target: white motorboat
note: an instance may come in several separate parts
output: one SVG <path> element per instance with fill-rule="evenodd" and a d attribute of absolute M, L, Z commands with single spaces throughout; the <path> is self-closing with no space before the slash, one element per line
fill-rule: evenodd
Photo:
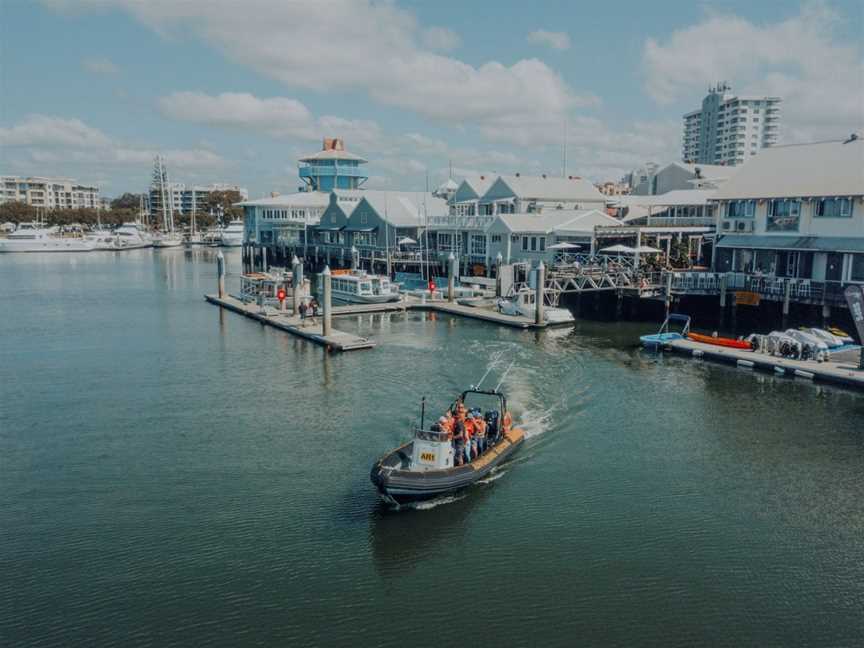
<path fill-rule="evenodd" d="M 113 249 L 119 251 L 152 247 L 153 241 L 149 234 L 140 230 L 138 224 L 133 222 L 128 222 L 123 224 L 114 231 L 114 245 Z"/>
<path fill-rule="evenodd" d="M 0 239 L 0 252 L 87 252 L 95 249 L 95 243 L 87 238 L 63 238 L 57 235 L 57 228 L 46 228 L 38 222 L 20 224 L 18 228 L 4 239 Z"/>
<path fill-rule="evenodd" d="M 496 305 L 499 312 L 506 315 L 534 318 L 536 310 L 536 291 L 528 287 L 524 287 L 509 297 L 499 299 Z M 548 324 L 566 324 L 576 322 L 573 314 L 567 309 L 548 306 L 543 307 L 544 321 Z"/>
<path fill-rule="evenodd" d="M 244 227 L 243 220 L 232 220 L 226 227 L 221 230 L 220 237 L 220 244 L 224 247 L 239 247 L 243 245 Z"/>
<path fill-rule="evenodd" d="M 397 287 L 391 284 L 387 277 L 378 275 L 371 275 L 361 271 L 343 271 L 335 270 L 332 276 L 331 281 L 332 299 L 347 303 L 383 303 L 399 301 L 400 295 Z"/>
<path fill-rule="evenodd" d="M 99 229 L 93 230 L 86 235 L 86 239 L 93 242 L 94 246 L 94 250 L 114 250 L 116 237 L 110 230 Z"/>

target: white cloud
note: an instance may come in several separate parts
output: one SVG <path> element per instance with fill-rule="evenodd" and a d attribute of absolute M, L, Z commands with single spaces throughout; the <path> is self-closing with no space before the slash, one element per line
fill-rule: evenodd
<path fill-rule="evenodd" d="M 594 102 L 594 97 L 577 95 L 558 74 L 538 59 L 523 59 L 509 66 L 493 60 L 477 66 L 433 52 L 430 43 L 438 47 L 454 45 L 455 35 L 439 28 L 423 29 L 413 14 L 390 3 L 367 0 L 329 0 L 326 6 L 310 12 L 306 3 L 277 0 L 250 0 L 241 4 L 231 0 L 190 0 L 182 1 L 92 0 L 76 3 L 54 0 L 50 3 L 61 8 L 87 6 L 98 8 L 118 6 L 126 9 L 144 24 L 163 32 L 183 35 L 194 34 L 221 50 L 227 57 L 290 86 L 326 91 L 362 90 L 382 104 L 404 108 L 435 120 L 481 123 L 502 118 L 532 122 L 539 115 L 562 115 L 569 109 Z"/>
<path fill-rule="evenodd" d="M 837 27 L 842 18 L 825 4 L 806 5 L 797 15 L 772 23 L 760 25 L 731 14 L 711 13 L 700 23 L 675 31 L 664 41 L 647 39 L 643 52 L 646 91 L 661 105 L 691 97 L 695 107 L 709 83 L 728 80 L 736 93 L 781 96 L 781 134 L 786 141 L 842 136 L 864 124 L 864 66 L 859 45 L 839 39 Z"/>
<path fill-rule="evenodd" d="M 461 39 L 457 33 L 449 29 L 441 27 L 431 27 L 423 30 L 423 44 L 430 49 L 441 51 L 450 51 L 459 47 L 461 43 Z"/>
<path fill-rule="evenodd" d="M 118 74 L 120 70 L 118 66 L 110 60 L 106 58 L 90 58 L 82 60 L 82 67 L 87 71 L 94 74 L 104 76 L 114 76 Z"/>
<path fill-rule="evenodd" d="M 568 34 L 564 32 L 556 32 L 539 29 L 533 31 L 528 34 L 527 39 L 529 43 L 546 46 L 556 50 L 563 51 L 569 49 L 571 45 L 570 38 Z"/>
<path fill-rule="evenodd" d="M 192 171 L 206 171 L 226 168 L 228 164 L 217 152 L 203 148 L 158 150 L 148 146 L 137 146 L 116 140 L 77 119 L 73 119 L 35 114 L 26 116 L 22 121 L 9 128 L 0 128 L 0 145 L 15 153 L 7 155 L 11 165 L 19 169 L 32 169 L 33 164 L 42 165 L 36 172 L 47 173 L 54 167 L 63 176 L 75 170 L 90 171 L 97 169 L 113 169 L 118 166 L 142 167 L 142 183 L 146 182 L 150 164 L 157 153 L 165 154 L 169 167 Z"/>
<path fill-rule="evenodd" d="M 103 133 L 96 129 L 88 126 L 78 119 L 68 119 L 36 114 L 26 116 L 20 123 L 8 128 L 0 128 L 0 144 L 11 147 L 16 146 L 39 146 L 46 145 L 58 147 L 71 147 L 87 149 L 104 147 L 109 145 L 109 140 Z"/>

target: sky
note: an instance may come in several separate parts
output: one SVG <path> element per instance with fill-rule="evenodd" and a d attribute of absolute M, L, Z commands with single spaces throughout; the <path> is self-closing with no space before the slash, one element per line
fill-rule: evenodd
<path fill-rule="evenodd" d="M 736 93 L 782 96 L 780 144 L 843 138 L 864 128 L 864 7 L 860 0 L 821 2 L 665 0 L 661 2 L 475 1 L 261 0 L 1 0 L 0 5 L 0 174 L 58 175 L 100 185 L 104 196 L 143 191 L 149 183 L 154 154 L 166 155 L 171 180 L 190 183 L 230 182 L 246 186 L 253 197 L 298 189 L 297 157 L 320 150 L 322 137 L 342 137 L 348 149 L 369 159 L 367 187 L 418 190 L 439 184 L 451 173 L 575 174 L 597 181 L 614 180 L 647 161 L 666 163 L 680 158 L 683 113 L 698 108 L 710 84 L 727 80 Z"/>

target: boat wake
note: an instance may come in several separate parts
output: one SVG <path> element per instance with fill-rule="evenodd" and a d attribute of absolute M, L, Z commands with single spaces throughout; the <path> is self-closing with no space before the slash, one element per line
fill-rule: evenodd
<path fill-rule="evenodd" d="M 413 503 L 405 504 L 402 508 L 418 510 L 430 510 L 440 506 L 454 503 L 465 498 L 466 494 L 462 494 L 458 495 L 447 495 L 424 501 Z"/>
<path fill-rule="evenodd" d="M 478 484 L 488 484 L 493 482 L 499 479 L 507 473 L 507 471 L 495 468 L 491 471 L 488 476 L 484 478 L 477 481 Z"/>

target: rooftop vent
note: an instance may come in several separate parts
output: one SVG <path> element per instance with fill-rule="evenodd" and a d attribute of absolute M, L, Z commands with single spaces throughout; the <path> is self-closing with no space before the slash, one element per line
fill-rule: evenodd
<path fill-rule="evenodd" d="M 518 177 L 516 178 L 520 177 L 520 173 L 518 172 L 516 172 L 515 175 L 515 177 Z"/>
<path fill-rule="evenodd" d="M 545 174 L 546 173 L 542 174 L 542 178 L 544 178 L 544 179 L 548 176 Z"/>

